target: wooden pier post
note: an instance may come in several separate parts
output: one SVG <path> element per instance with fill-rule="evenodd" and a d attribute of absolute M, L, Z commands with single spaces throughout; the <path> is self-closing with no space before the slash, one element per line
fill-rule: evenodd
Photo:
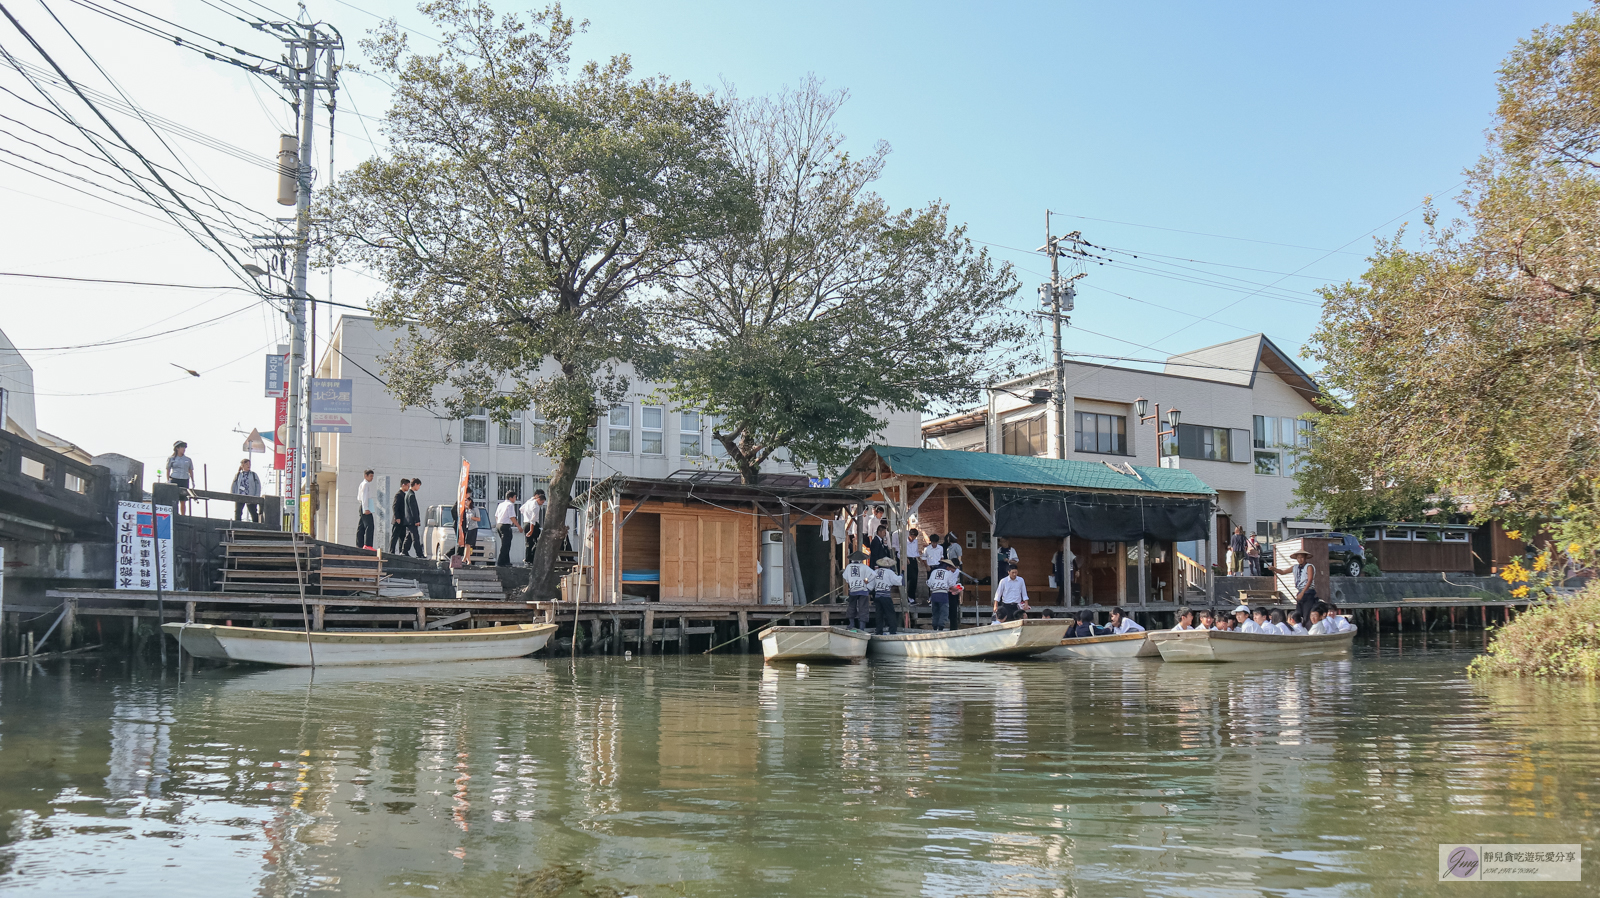
<path fill-rule="evenodd" d="M 748 612 L 744 610 L 737 611 L 737 622 L 740 645 L 740 654 L 746 654 L 749 650 L 749 637 Z"/>
<path fill-rule="evenodd" d="M 75 598 L 66 600 L 62 625 L 61 645 L 64 651 L 73 649 L 78 602 Z"/>
<path fill-rule="evenodd" d="M 824 627 L 830 626 L 830 610 L 824 607 L 820 611 L 820 625 Z"/>
<path fill-rule="evenodd" d="M 416 630 L 423 631 L 426 629 L 426 607 L 420 605 L 416 610 Z"/>
<path fill-rule="evenodd" d="M 317 631 L 321 631 L 325 630 L 326 605 L 322 604 L 318 604 L 312 607 L 312 628 Z"/>
<path fill-rule="evenodd" d="M 609 616 L 611 621 L 612 651 L 613 655 L 622 655 L 624 650 L 624 632 L 622 623 L 619 615 L 614 613 Z"/>
<path fill-rule="evenodd" d="M 687 629 L 687 619 L 681 615 L 677 620 L 678 628 L 678 645 L 680 654 L 686 654 Z"/>
<path fill-rule="evenodd" d="M 640 634 L 640 643 L 641 653 L 647 655 L 652 653 L 652 645 L 654 637 L 654 610 L 646 608 L 643 613 Z"/>
<path fill-rule="evenodd" d="M 197 602 L 193 601 L 187 601 L 184 606 L 185 616 L 185 622 L 192 624 L 195 622 L 195 617 L 197 606 Z"/>

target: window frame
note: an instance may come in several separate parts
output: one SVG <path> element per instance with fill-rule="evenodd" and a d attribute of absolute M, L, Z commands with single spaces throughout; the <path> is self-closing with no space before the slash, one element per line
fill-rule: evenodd
<path fill-rule="evenodd" d="M 640 454 L 654 457 L 665 455 L 666 410 L 664 406 L 654 405 L 640 405 Z M 655 411 L 659 419 L 656 427 L 649 427 L 648 420 L 650 411 Z M 654 452 L 650 450 L 650 442 L 653 435 L 657 446 Z"/>
<path fill-rule="evenodd" d="M 489 439 L 489 430 L 488 426 L 489 420 L 486 407 L 478 406 L 475 413 L 461 417 L 462 427 L 461 443 L 465 444 L 478 445 L 488 445 Z M 468 434 L 468 426 L 469 422 L 481 428 L 482 439 L 469 439 Z"/>
<path fill-rule="evenodd" d="M 1047 410 L 1031 414 L 1017 415 L 1001 421 L 1001 454 L 1019 457 L 1038 457 L 1048 454 L 1049 431 Z M 1024 442 L 1028 452 L 1010 451 L 1015 448 L 1023 448 Z"/>
<path fill-rule="evenodd" d="M 1259 476 L 1283 476 L 1283 460 L 1281 454 L 1275 450 L 1253 449 L 1253 472 Z M 1262 461 L 1270 458 L 1273 470 L 1269 471 L 1262 470 Z"/>
<path fill-rule="evenodd" d="M 610 454 L 632 455 L 633 451 L 632 402 L 614 404 L 607 412 L 605 427 L 607 437 L 606 452 Z M 624 448 L 616 448 L 618 434 L 624 437 L 623 442 Z M 620 425 L 617 421 L 619 411 L 623 413 L 623 421 Z"/>
<path fill-rule="evenodd" d="M 496 421 L 496 446 L 523 446 L 524 426 L 522 412 L 517 412 L 508 423 L 503 423 Z M 508 432 L 515 432 L 515 439 L 507 439 Z"/>
<path fill-rule="evenodd" d="M 1074 451 L 1089 454 L 1131 456 L 1127 435 L 1127 416 L 1091 411 L 1074 411 Z M 1094 448 L 1085 448 L 1085 436 L 1094 439 Z M 1094 431 L 1085 430 L 1085 423 L 1092 418 Z M 1107 440 L 1112 448 L 1106 449 L 1099 448 Z M 1103 424 L 1107 429 L 1101 430 Z"/>
<path fill-rule="evenodd" d="M 701 458 L 704 454 L 704 444 L 705 440 L 702 426 L 703 416 L 697 411 L 679 409 L 678 413 L 679 457 L 684 458 Z M 694 448 L 692 452 L 686 451 L 687 446 L 685 441 L 692 438 Z M 693 427 L 685 426 L 692 417 Z"/>

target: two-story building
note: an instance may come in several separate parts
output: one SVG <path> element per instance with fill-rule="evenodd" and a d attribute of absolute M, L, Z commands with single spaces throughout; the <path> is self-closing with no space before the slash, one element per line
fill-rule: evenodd
<path fill-rule="evenodd" d="M 1295 473 L 1300 451 L 1309 444 L 1311 423 L 1302 416 L 1334 408 L 1315 381 L 1264 334 L 1255 335 L 1169 357 L 1161 371 L 1073 361 L 1066 363 L 1065 431 L 1058 431 L 1054 404 L 1047 392 L 1054 387 L 1054 371 L 1049 369 L 994 386 L 988 405 L 924 422 L 922 430 L 925 446 L 1054 458 L 1059 432 L 1064 438 L 1066 459 L 1187 468 L 1218 492 L 1218 562 L 1233 526 L 1240 524 L 1266 542 L 1326 528 L 1320 521 L 1304 520 L 1294 501 Z M 1170 409 L 1180 410 L 1175 435 L 1168 424 Z M 1142 398 L 1151 417 L 1142 423 L 1137 410 Z"/>
<path fill-rule="evenodd" d="M 552 464 L 542 451 L 544 421 L 533 408 L 502 424 L 481 413 L 463 418 L 450 417 L 440 402 L 429 408 L 402 409 L 381 380 L 382 358 L 404 334 L 380 328 L 371 317 L 346 315 L 337 321 L 326 349 L 319 353 L 317 377 L 352 379 L 351 433 L 314 433 L 312 466 L 316 483 L 314 532 L 321 538 L 353 544 L 357 525 L 356 489 L 366 469 L 372 469 L 385 509 L 401 478 L 422 478 L 420 505 L 453 504 L 463 460 L 470 464 L 470 486 L 476 502 L 489 510 L 511 489 L 526 499 L 534 489 L 547 487 Z M 662 384 L 634 378 L 624 399 L 604 413 L 593 435 L 594 450 L 580 468 L 578 486 L 616 474 L 637 478 L 664 478 L 685 470 L 726 471 L 726 449 L 710 438 L 713 423 L 694 409 L 672 407 L 659 396 Z M 872 441 L 914 447 L 919 441 L 917 412 L 888 414 L 886 426 Z M 814 474 L 792 463 L 780 451 L 762 467 L 765 474 Z M 513 557 L 521 560 L 521 537 L 513 545 Z M 380 521 L 379 536 L 386 543 L 388 528 Z M 631 377 L 631 368 L 622 365 L 618 372 Z"/>

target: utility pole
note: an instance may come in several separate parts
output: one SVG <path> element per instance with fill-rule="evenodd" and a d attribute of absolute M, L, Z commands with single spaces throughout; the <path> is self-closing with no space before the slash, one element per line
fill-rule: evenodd
<path fill-rule="evenodd" d="M 1066 392 L 1062 329 L 1064 324 L 1070 322 L 1070 316 L 1065 315 L 1073 310 L 1075 297 L 1074 282 L 1085 275 L 1081 272 L 1073 274 L 1063 281 L 1059 269 L 1059 258 L 1062 253 L 1061 244 L 1067 242 L 1075 245 L 1081 242 L 1081 232 L 1075 231 L 1063 237 L 1051 236 L 1051 211 L 1047 209 L 1046 224 L 1046 243 L 1039 251 L 1048 253 L 1051 264 L 1051 283 L 1039 285 L 1040 302 L 1049 308 L 1048 314 L 1053 324 L 1054 362 L 1054 382 L 1052 390 L 1056 434 L 1055 458 L 1066 459 L 1065 438 L 1065 412 Z"/>
<path fill-rule="evenodd" d="M 283 135 L 280 144 L 280 178 L 278 203 L 295 206 L 293 246 L 294 253 L 287 312 L 291 333 L 288 373 L 288 449 L 284 474 L 280 481 L 286 507 L 292 511 L 290 531 L 300 532 L 301 465 L 307 465 L 306 438 L 310 426 L 305 399 L 311 373 L 306 356 L 306 310 L 313 181 L 313 136 L 317 91 L 327 91 L 331 105 L 339 71 L 335 56 L 344 49 L 338 30 L 320 23 L 272 23 L 255 26 L 278 34 L 287 48 L 286 66 L 279 69 L 279 80 L 293 95 L 292 106 L 299 115 L 299 135 Z"/>

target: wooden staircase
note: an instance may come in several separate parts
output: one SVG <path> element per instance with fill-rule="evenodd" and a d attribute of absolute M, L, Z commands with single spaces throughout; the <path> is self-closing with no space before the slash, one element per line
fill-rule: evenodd
<path fill-rule="evenodd" d="M 277 531 L 249 530 L 227 530 L 221 545 L 225 556 L 219 575 L 219 590 L 225 592 L 277 593 L 299 593 L 303 583 L 306 594 L 323 595 L 378 594 L 382 573 L 381 555 L 323 545 L 303 534 Z"/>
<path fill-rule="evenodd" d="M 451 569 L 456 599 L 484 599 L 498 601 L 506 601 L 507 594 L 494 567 L 468 567 Z"/>

